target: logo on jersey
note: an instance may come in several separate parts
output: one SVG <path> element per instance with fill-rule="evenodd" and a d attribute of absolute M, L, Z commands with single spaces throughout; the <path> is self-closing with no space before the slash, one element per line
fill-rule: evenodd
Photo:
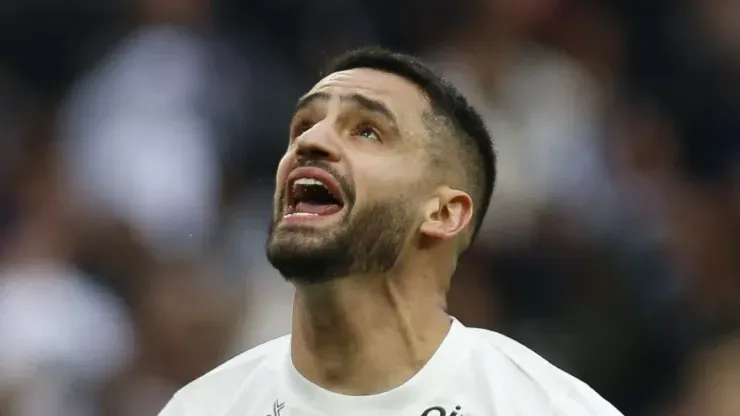
<path fill-rule="evenodd" d="M 461 412 L 461 406 L 457 405 L 450 413 L 442 406 L 434 406 L 427 409 L 419 416 L 465 416 Z"/>
<path fill-rule="evenodd" d="M 273 413 L 271 414 L 265 415 L 268 416 L 281 416 L 281 412 L 285 406 L 285 403 L 278 400 L 276 400 L 273 405 Z"/>

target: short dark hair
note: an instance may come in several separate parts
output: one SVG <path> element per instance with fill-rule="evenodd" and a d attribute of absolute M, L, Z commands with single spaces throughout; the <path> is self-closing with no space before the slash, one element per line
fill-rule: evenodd
<path fill-rule="evenodd" d="M 490 135 L 480 115 L 468 102 L 461 92 L 420 60 L 412 56 L 394 52 L 378 47 L 370 47 L 350 51 L 332 61 L 325 72 L 326 74 L 359 68 L 368 68 L 396 75 L 405 79 L 419 87 L 428 97 L 433 115 L 450 127 L 451 136 L 459 140 L 450 142 L 445 154 L 450 155 L 450 150 L 454 150 L 453 154 L 460 155 L 460 159 L 445 166 L 461 166 L 472 190 L 471 195 L 477 208 L 474 214 L 474 226 L 471 242 L 476 238 L 488 208 L 493 191 L 496 177 L 496 156 Z"/>

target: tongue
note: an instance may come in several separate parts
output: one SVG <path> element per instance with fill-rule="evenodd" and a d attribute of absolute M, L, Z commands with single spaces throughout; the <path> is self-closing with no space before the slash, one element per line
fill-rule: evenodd
<path fill-rule="evenodd" d="M 329 215 L 337 213 L 341 210 L 341 206 L 336 204 L 315 204 L 304 202 L 300 202 L 296 204 L 295 211 L 297 213 L 307 213 L 319 215 Z"/>

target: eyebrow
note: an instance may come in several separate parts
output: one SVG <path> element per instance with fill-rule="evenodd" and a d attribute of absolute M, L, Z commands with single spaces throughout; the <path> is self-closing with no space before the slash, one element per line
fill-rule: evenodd
<path fill-rule="evenodd" d="M 356 94 L 340 95 L 340 101 L 345 102 L 349 102 L 366 110 L 380 115 L 386 118 L 395 126 L 398 124 L 396 118 L 387 105 L 380 101 L 355 93 Z M 299 100 L 295 110 L 297 112 L 306 108 L 318 101 L 327 101 L 331 99 L 331 94 L 324 92 L 317 92 L 304 96 Z"/>

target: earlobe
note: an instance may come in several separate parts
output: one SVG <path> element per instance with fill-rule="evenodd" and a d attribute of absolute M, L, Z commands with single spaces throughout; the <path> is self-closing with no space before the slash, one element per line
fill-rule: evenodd
<path fill-rule="evenodd" d="M 460 191 L 449 189 L 441 195 L 430 200 L 425 207 L 425 220 L 420 227 L 420 231 L 427 236 L 439 239 L 448 239 L 453 238 L 466 228 L 471 221 L 473 209 L 473 204 L 471 199 L 467 193 Z"/>

